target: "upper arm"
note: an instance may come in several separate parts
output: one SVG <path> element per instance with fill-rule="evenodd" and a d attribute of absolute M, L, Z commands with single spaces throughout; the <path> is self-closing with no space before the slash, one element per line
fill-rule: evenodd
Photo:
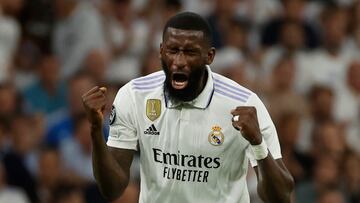
<path fill-rule="evenodd" d="M 120 89 L 117 94 L 113 103 L 112 114 L 110 121 L 110 126 L 109 135 L 107 143 L 108 146 L 115 148 L 133 150 L 138 150 L 138 139 L 136 119 L 136 112 L 129 88 L 129 83 Z"/>
<path fill-rule="evenodd" d="M 121 167 L 125 173 L 128 179 L 129 179 L 130 175 L 130 169 L 133 158 L 135 151 L 133 150 L 116 148 L 112 147 L 108 147 L 111 155 L 112 155 L 119 167 Z"/>

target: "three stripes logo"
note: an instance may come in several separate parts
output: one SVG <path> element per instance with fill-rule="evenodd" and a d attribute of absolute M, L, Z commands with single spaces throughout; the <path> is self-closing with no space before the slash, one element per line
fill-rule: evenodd
<path fill-rule="evenodd" d="M 147 128 L 144 132 L 144 134 L 151 135 L 159 135 L 160 133 L 155 127 L 153 123 L 151 126 Z"/>

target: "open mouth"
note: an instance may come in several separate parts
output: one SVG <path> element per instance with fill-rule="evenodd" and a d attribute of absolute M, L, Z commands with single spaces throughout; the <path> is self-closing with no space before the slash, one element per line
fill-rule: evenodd
<path fill-rule="evenodd" d="M 173 73 L 172 76 L 172 85 L 174 89 L 178 89 L 178 90 L 186 88 L 186 87 L 188 84 L 188 75 L 184 73 Z"/>

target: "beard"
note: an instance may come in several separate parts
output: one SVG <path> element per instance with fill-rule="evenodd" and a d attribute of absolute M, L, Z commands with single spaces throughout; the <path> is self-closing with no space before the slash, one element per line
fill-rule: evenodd
<path fill-rule="evenodd" d="M 208 78 L 203 76 L 207 76 L 206 66 L 204 65 L 194 68 L 194 70 L 189 74 L 187 86 L 183 89 L 179 90 L 180 89 L 175 89 L 172 85 L 172 74 L 169 70 L 169 68 L 163 60 L 161 60 L 163 70 L 164 70 L 166 77 L 164 86 L 165 94 L 172 100 L 181 101 L 185 102 L 194 100 L 200 93 L 203 87 L 201 85 L 203 81 L 201 80 L 207 80 L 205 79 Z"/>

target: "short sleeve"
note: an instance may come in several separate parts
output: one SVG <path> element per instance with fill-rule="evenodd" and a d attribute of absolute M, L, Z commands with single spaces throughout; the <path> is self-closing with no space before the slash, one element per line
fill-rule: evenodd
<path fill-rule="evenodd" d="M 277 159 L 282 158 L 280 145 L 279 142 L 278 137 L 275 126 L 265 106 L 261 100 L 260 100 L 256 94 L 253 94 L 249 99 L 248 104 L 249 106 L 253 106 L 256 108 L 259 125 L 261 133 L 267 145 L 270 152 L 274 159 Z M 249 145 L 247 149 L 246 148 L 246 153 L 250 161 L 252 167 L 253 167 L 257 166 L 257 162 Z"/>
<path fill-rule="evenodd" d="M 135 116 L 135 105 L 131 98 L 132 98 L 129 89 L 128 90 L 129 85 L 127 84 L 121 88 L 118 92 L 116 96 L 112 107 L 112 111 L 110 117 L 110 124 L 109 137 L 107 143 L 107 145 L 112 147 L 119 148 L 127 149 L 138 150 L 138 138 L 136 129 Z"/>

